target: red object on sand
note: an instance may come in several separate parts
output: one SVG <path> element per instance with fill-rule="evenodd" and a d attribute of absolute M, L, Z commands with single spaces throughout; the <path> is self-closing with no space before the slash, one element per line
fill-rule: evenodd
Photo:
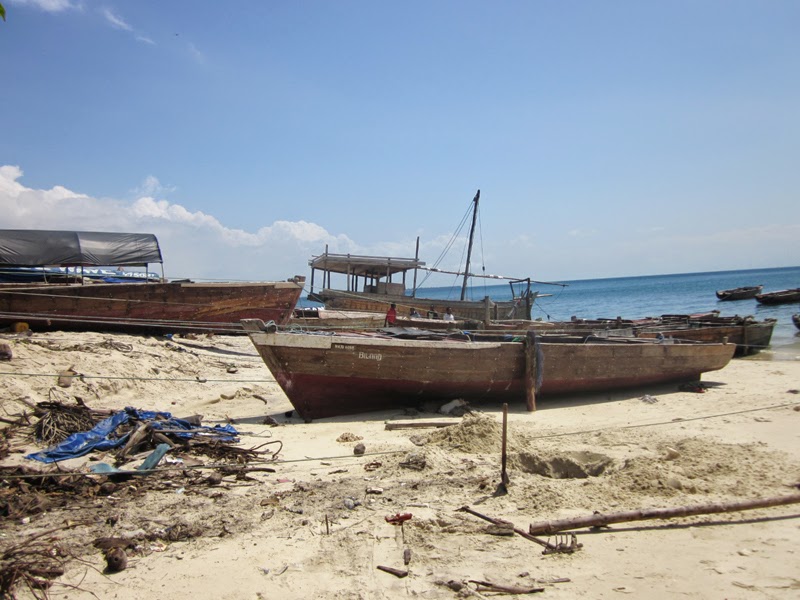
<path fill-rule="evenodd" d="M 386 522 L 394 524 L 400 524 L 412 518 L 412 513 L 398 513 L 393 516 L 389 516 L 385 517 Z"/>

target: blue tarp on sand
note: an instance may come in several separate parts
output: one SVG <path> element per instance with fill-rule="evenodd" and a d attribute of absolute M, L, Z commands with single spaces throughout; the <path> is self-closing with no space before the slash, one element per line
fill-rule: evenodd
<path fill-rule="evenodd" d="M 175 418 L 168 412 L 143 411 L 128 407 L 123 411 L 118 412 L 97 424 L 92 430 L 73 434 L 59 444 L 47 450 L 27 455 L 26 458 L 49 463 L 80 457 L 94 450 L 102 451 L 118 447 L 127 442 L 130 432 L 118 437 L 113 434 L 119 426 L 134 420 L 149 422 L 154 430 L 170 430 L 171 434 L 186 438 L 210 434 L 222 441 L 234 441 L 239 434 L 231 425 L 209 427 L 194 425 L 186 420 Z M 173 430 L 187 430 L 177 433 Z"/>

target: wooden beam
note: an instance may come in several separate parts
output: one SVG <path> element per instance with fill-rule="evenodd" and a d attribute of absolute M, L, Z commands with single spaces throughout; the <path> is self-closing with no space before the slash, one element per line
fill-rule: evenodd
<path fill-rule="evenodd" d="M 537 369 L 537 353 L 536 334 L 532 331 L 526 332 L 525 349 L 525 359 L 526 364 L 525 373 L 525 385 L 527 410 L 532 412 L 536 410 L 536 391 Z"/>

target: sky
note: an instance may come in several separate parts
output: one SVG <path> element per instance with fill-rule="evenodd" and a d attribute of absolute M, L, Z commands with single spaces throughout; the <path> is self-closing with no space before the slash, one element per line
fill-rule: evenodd
<path fill-rule="evenodd" d="M 309 274 L 308 259 L 325 251 L 412 258 L 419 238 L 419 258 L 433 265 L 451 242 L 478 188 L 482 192 L 471 270 L 551 281 L 800 265 L 800 4 L 794 0 L 555 1 L 410 0 L 402 3 L 367 0 L 238 1 L 223 3 L 200 0 L 2 0 L 7 18 L 0 25 L 0 229 L 43 229 L 155 233 L 161 243 L 167 277 L 271 281 Z M 463 259 L 467 231 L 463 228 L 439 267 L 457 269 Z"/>

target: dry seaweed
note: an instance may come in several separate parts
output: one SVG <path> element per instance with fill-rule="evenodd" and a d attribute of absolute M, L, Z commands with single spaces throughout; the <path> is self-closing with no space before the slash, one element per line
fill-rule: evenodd
<path fill-rule="evenodd" d="M 62 542 L 56 534 L 64 531 L 63 527 L 27 537 L 20 542 L 0 550 L 0 598 L 15 599 L 17 590 L 25 589 L 36 599 L 45 600 L 49 598 L 49 591 L 56 578 L 64 575 L 66 563 L 76 557 Z M 76 523 L 66 527 L 82 526 L 84 523 Z"/>
<path fill-rule="evenodd" d="M 84 475 L 55 472 L 45 473 L 23 466 L 0 466 L 0 518 L 16 519 L 40 513 L 57 508 L 77 505 L 76 499 L 94 497 L 99 489 L 99 484 L 94 480 Z"/>

